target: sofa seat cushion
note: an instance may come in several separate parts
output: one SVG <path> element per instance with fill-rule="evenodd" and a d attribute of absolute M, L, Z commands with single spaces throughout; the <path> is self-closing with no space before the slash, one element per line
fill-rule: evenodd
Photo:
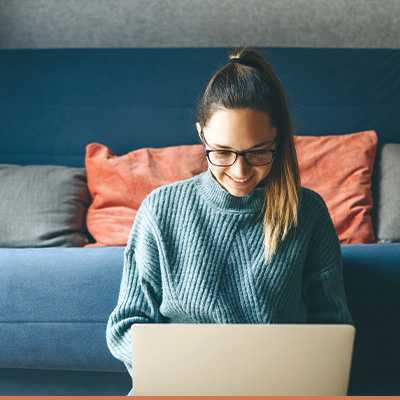
<path fill-rule="evenodd" d="M 113 358 L 107 347 L 105 331 L 108 318 L 117 301 L 122 274 L 123 258 L 123 247 L 106 247 L 104 248 L 84 248 L 0 249 L 0 335 L 1 339 L 0 354 L 0 367 L 116 371 L 125 371 L 123 364 Z"/>
<path fill-rule="evenodd" d="M 123 267 L 123 247 L 96 247 L 92 248 L 0 249 L 0 334 L 2 346 L 0 346 L 0 368 L 31 368 L 125 372 L 124 364 L 113 358 L 106 344 L 106 326 L 109 316 L 117 302 Z M 383 244 L 342 245 L 344 282 L 350 312 L 356 324 L 356 337 L 352 369 L 400 368 L 400 349 L 398 345 L 400 334 L 400 319 L 398 309 L 400 294 L 398 287 L 400 280 L 400 243 Z"/>
<path fill-rule="evenodd" d="M 400 279 L 400 243 L 383 243 L 379 244 L 342 245 L 343 270 L 344 280 L 349 310 L 355 322 L 356 334 L 352 369 L 363 370 L 383 368 L 400 368 L 400 348 L 399 344 L 400 330 L 400 315 L 399 311 L 400 297 L 399 285 Z"/>

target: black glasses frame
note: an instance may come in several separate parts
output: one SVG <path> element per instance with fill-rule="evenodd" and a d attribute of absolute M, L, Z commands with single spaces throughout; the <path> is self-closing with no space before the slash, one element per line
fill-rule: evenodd
<path fill-rule="evenodd" d="M 275 149 L 261 150 L 253 150 L 241 152 L 238 152 L 230 150 L 223 150 L 224 151 L 228 152 L 233 153 L 235 154 L 235 158 L 233 162 L 229 164 L 216 164 L 211 161 L 210 158 L 209 154 L 213 152 L 218 152 L 222 150 L 220 150 L 210 150 L 206 148 L 206 144 L 203 131 L 201 129 L 201 135 L 203 144 L 207 158 L 212 165 L 216 166 L 225 167 L 233 165 L 236 161 L 238 157 L 239 156 L 243 156 L 247 164 L 251 165 L 252 166 L 264 166 L 269 164 L 273 161 L 277 151 L 277 144 L 275 144 Z M 253 164 L 247 160 L 246 154 L 251 153 L 256 153 L 260 154 L 261 153 L 266 153 L 264 152 L 268 152 L 272 153 L 272 157 L 270 161 L 264 164 Z"/>

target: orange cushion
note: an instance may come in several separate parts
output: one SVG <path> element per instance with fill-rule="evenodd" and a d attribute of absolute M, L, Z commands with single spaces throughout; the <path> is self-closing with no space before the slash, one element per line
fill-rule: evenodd
<path fill-rule="evenodd" d="M 309 188 L 319 193 L 325 201 L 336 229 L 341 244 L 350 244 L 371 243 L 375 242 L 370 213 L 372 206 L 371 178 L 377 145 L 377 134 L 373 131 L 366 131 L 352 134 L 328 136 L 296 136 L 296 145 L 302 186 Z"/>
<path fill-rule="evenodd" d="M 121 156 L 117 156 L 106 146 L 96 143 L 92 143 L 86 146 L 86 156 L 85 160 L 89 190 L 93 200 L 88 210 L 87 217 L 87 227 L 90 233 L 96 241 L 96 246 L 121 246 L 126 245 L 134 219 L 141 203 L 152 190 L 160 186 L 189 178 L 207 169 L 207 163 L 202 163 L 204 152 L 202 145 L 186 145 L 162 148 L 145 148 L 133 151 Z"/>
<path fill-rule="evenodd" d="M 152 190 L 162 185 L 189 178 L 207 169 L 207 164 L 202 162 L 204 154 L 203 145 L 190 145 L 161 148 L 148 148 L 136 150 L 118 157 L 105 146 L 94 142 L 86 147 L 86 164 L 88 185 L 93 201 L 88 210 L 87 225 L 89 231 L 96 241 L 96 246 L 122 246 L 126 245 L 135 216 L 142 201 Z M 296 142 L 302 185 L 319 193 L 327 204 L 341 243 L 367 243 L 374 242 L 370 213 L 372 207 L 371 184 L 371 177 L 377 142 L 377 136 L 372 130 L 353 134 L 329 136 L 296 136 Z"/>

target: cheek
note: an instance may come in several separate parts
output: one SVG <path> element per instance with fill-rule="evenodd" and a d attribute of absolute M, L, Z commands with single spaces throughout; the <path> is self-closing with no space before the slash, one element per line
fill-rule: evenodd
<path fill-rule="evenodd" d="M 272 168 L 272 162 L 271 164 L 267 166 L 268 167 L 264 170 L 264 174 L 267 175 L 268 175 Z"/>
<path fill-rule="evenodd" d="M 259 174 L 258 174 L 261 179 L 263 179 L 267 176 L 268 176 L 272 168 L 272 162 L 271 164 L 260 170 L 259 169 Z"/>
<path fill-rule="evenodd" d="M 226 176 L 225 171 L 226 173 L 227 168 L 221 167 L 216 167 L 210 164 L 209 163 L 209 167 L 214 177 L 221 186 L 225 188 L 226 184 L 227 184 L 226 180 Z"/>
<path fill-rule="evenodd" d="M 216 167 L 209 163 L 209 168 L 213 174 L 214 176 L 214 177 L 218 178 L 222 176 L 223 176 L 224 172 L 226 169 L 227 168 L 220 167 Z"/>

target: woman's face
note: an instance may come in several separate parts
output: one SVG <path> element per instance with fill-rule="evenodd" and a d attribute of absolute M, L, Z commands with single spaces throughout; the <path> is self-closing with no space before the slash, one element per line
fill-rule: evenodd
<path fill-rule="evenodd" d="M 236 110 L 219 110 L 214 113 L 203 130 L 207 150 L 231 150 L 239 152 L 251 150 L 261 150 L 274 149 L 275 145 L 274 141 L 277 133 L 276 127 L 272 126 L 268 114 L 264 112 L 247 109 L 240 109 Z M 234 196 L 241 197 L 250 194 L 253 190 L 269 173 L 272 167 L 273 162 L 267 165 L 261 166 L 252 166 L 248 164 L 242 156 L 238 156 L 234 164 L 227 167 L 221 167 L 215 166 L 209 163 L 209 167 L 214 176 L 221 186 Z M 199 123 L 195 124 L 200 136 L 201 134 L 201 127 Z"/>

